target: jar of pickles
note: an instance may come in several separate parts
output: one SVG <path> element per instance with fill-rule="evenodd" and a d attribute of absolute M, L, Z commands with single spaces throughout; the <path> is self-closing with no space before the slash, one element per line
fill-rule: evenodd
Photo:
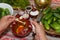
<path fill-rule="evenodd" d="M 16 19 L 12 24 L 11 23 L 12 27 L 11 30 L 12 28 L 12 33 L 16 36 L 22 38 L 28 36 L 32 31 L 32 26 L 30 21 L 26 19 L 20 19 L 19 17 L 17 18 Z"/>

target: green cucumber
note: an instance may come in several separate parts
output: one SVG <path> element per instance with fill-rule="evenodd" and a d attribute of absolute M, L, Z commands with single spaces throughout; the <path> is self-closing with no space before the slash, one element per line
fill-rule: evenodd
<path fill-rule="evenodd" d="M 54 16 L 53 21 L 56 21 L 58 19 L 55 17 Z"/>
<path fill-rule="evenodd" d="M 42 17 L 41 22 L 44 24 L 45 19 Z"/>
<path fill-rule="evenodd" d="M 54 13 L 54 16 L 60 19 L 60 14 L 56 13 Z"/>
<path fill-rule="evenodd" d="M 44 18 L 47 20 L 54 14 L 51 13 L 44 15 L 43 19 Z"/>
<path fill-rule="evenodd" d="M 60 29 L 60 25 L 56 22 L 55 21 L 52 25 L 51 23 L 51 27 L 56 30 Z"/>
<path fill-rule="evenodd" d="M 46 30 L 49 30 L 50 28 L 49 23 L 48 25 L 47 21 L 44 21 L 44 25 Z"/>
<path fill-rule="evenodd" d="M 54 31 L 57 33 L 60 33 L 60 29 L 58 29 Z"/>
<path fill-rule="evenodd" d="M 48 24 L 49 24 L 53 21 L 53 17 L 52 17 L 48 19 Z"/>
<path fill-rule="evenodd" d="M 5 8 L 4 10 L 6 11 L 4 11 L 6 15 L 9 15 L 10 13 L 9 9 Z"/>
<path fill-rule="evenodd" d="M 2 17 L 3 12 L 4 14 L 4 9 L 2 8 L 0 8 L 0 20 Z"/>
<path fill-rule="evenodd" d="M 60 19 L 59 19 L 57 21 L 60 25 Z"/>
<path fill-rule="evenodd" d="M 2 17 L 7 15 L 5 13 L 3 10 L 2 15 Z"/>
<path fill-rule="evenodd" d="M 0 8 L 0 9 L 0 19 L 4 16 L 5 16 L 11 13 L 10 12 L 6 7 L 6 9 L 2 8 Z"/>
<path fill-rule="evenodd" d="M 51 11 L 51 7 L 47 7 L 43 12 L 43 14 L 47 14 Z"/>
<path fill-rule="evenodd" d="M 57 7 L 56 10 L 59 14 L 60 12 L 60 7 Z"/>

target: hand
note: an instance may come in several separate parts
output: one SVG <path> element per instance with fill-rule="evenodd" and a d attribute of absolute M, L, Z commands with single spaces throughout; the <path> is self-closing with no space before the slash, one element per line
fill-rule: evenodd
<path fill-rule="evenodd" d="M 9 15 L 2 17 L 0 21 L 0 32 L 4 30 L 8 27 L 10 23 L 14 21 L 15 19 L 13 16 Z"/>
<path fill-rule="evenodd" d="M 44 28 L 41 22 L 40 23 L 39 25 L 36 21 L 32 21 L 33 25 L 34 23 L 36 34 L 35 39 L 38 40 L 47 40 L 44 30 Z"/>

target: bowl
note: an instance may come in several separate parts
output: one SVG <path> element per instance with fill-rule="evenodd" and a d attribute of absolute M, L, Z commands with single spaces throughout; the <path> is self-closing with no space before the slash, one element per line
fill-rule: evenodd
<path fill-rule="evenodd" d="M 42 18 L 43 20 L 42 20 L 42 23 L 45 29 L 45 31 L 49 35 L 54 37 L 60 37 L 60 31 L 59 30 L 60 30 L 60 26 L 57 26 L 60 25 L 59 21 L 58 20 L 60 20 L 60 18 L 58 17 L 57 16 L 60 15 L 59 12 L 60 12 L 59 8 L 60 9 L 60 7 L 57 6 L 57 7 L 48 7 L 44 9 L 44 12 L 42 12 L 43 13 L 43 17 Z M 49 18 L 46 17 L 50 16 Z M 58 25 L 55 25 L 58 24 Z M 50 11 L 48 12 L 48 11 Z M 48 10 L 47 9 L 48 9 Z M 46 10 L 47 10 L 47 11 Z M 56 15 L 55 14 L 56 14 Z M 57 14 L 58 14 L 58 15 Z M 51 16 L 50 16 L 51 15 Z M 57 15 L 57 16 L 56 15 Z M 50 20 L 51 19 L 51 20 Z"/>
<path fill-rule="evenodd" d="M 13 15 L 13 9 L 11 5 L 4 3 L 0 3 L 0 8 L 8 8 L 10 12 L 11 15 Z"/>
<path fill-rule="evenodd" d="M 12 33 L 16 36 L 22 38 L 28 36 L 32 31 L 32 27 L 29 20 L 23 19 L 17 19 L 20 21 L 17 21 L 17 20 L 12 23 Z"/>

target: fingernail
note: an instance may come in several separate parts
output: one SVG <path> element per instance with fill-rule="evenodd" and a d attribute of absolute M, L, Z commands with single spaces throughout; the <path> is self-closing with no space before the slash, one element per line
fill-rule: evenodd
<path fill-rule="evenodd" d="M 41 21 L 40 24 L 41 25 L 42 25 Z"/>

